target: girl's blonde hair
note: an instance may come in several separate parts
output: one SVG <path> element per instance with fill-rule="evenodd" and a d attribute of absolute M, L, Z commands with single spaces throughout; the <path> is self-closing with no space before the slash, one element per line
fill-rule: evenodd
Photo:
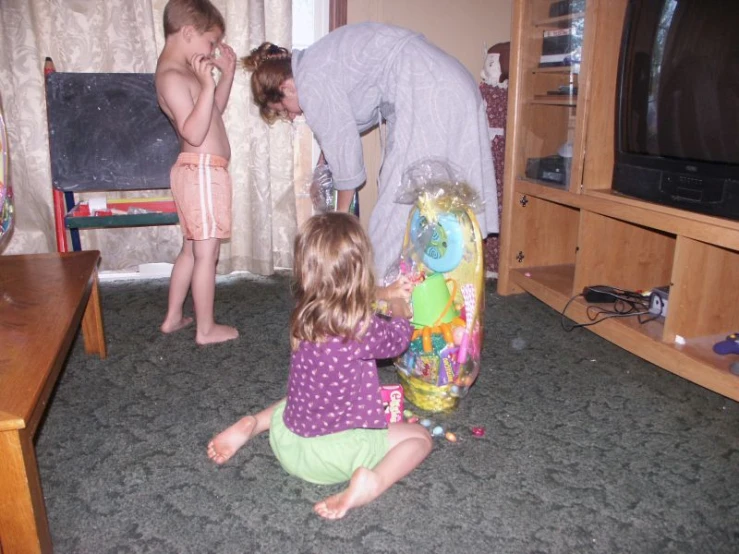
<path fill-rule="evenodd" d="M 296 303 L 290 319 L 291 342 L 294 350 L 301 341 L 320 342 L 330 337 L 342 337 L 346 340 L 360 338 L 369 326 L 372 315 L 375 290 L 371 244 L 357 217 L 348 213 L 330 212 L 311 217 L 302 226 L 294 244 L 294 274 L 293 291 Z"/>
<path fill-rule="evenodd" d="M 225 22 L 221 13 L 209 0 L 169 0 L 165 7 L 163 15 L 163 24 L 165 37 L 176 33 L 183 27 L 187 25 L 191 25 L 200 33 L 204 33 L 217 27 L 224 35 L 226 30 L 225 26 Z"/>
<path fill-rule="evenodd" d="M 252 72 L 251 79 L 251 88 L 254 101 L 259 108 L 261 116 L 269 125 L 284 115 L 270 108 L 268 104 L 281 102 L 285 94 L 280 90 L 281 85 L 288 79 L 292 78 L 291 54 L 287 49 L 275 45 L 269 42 L 264 42 L 257 48 L 253 49 L 249 55 L 241 59 L 242 66 L 247 70 Z"/>

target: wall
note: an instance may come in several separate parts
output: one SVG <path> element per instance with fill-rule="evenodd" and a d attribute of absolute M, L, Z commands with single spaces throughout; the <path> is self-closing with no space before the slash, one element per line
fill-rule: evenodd
<path fill-rule="evenodd" d="M 496 43 L 510 40 L 510 23 L 513 0 L 390 0 L 347 0 L 348 24 L 370 20 L 402 26 L 422 33 L 435 44 L 461 61 L 478 81 L 483 64 L 485 47 Z M 376 199 L 376 179 L 379 169 L 380 152 L 378 131 L 376 130 L 364 137 L 364 150 L 368 181 L 360 192 L 360 216 L 365 227 Z"/>

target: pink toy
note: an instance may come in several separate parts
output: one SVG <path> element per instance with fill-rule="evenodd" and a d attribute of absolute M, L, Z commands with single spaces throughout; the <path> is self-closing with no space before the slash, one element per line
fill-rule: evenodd
<path fill-rule="evenodd" d="M 381 398 L 385 407 L 386 421 L 389 423 L 403 422 L 404 401 L 403 396 L 403 389 L 401 385 L 397 384 L 398 385 L 385 385 L 381 386 Z"/>

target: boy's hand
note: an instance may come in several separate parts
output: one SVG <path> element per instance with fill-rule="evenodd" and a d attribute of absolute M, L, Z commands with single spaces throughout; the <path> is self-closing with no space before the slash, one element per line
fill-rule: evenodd
<path fill-rule="evenodd" d="M 229 75 L 233 75 L 235 72 L 237 58 L 233 49 L 227 44 L 222 42 L 218 46 L 221 55 L 213 60 L 214 65 L 223 73 Z"/>
<path fill-rule="evenodd" d="M 212 69 L 215 64 L 211 58 L 202 54 L 194 54 L 190 60 L 190 64 L 197 78 L 204 89 L 208 88 L 215 89 L 215 81 L 212 74 Z"/>

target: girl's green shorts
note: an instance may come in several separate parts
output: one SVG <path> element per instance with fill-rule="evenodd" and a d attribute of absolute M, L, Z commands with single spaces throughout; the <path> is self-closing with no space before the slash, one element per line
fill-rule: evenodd
<path fill-rule="evenodd" d="M 352 429 L 328 435 L 306 438 L 295 434 L 284 425 L 283 416 L 285 401 L 278 404 L 272 416 L 269 437 L 271 447 L 282 466 L 288 473 L 312 483 L 321 484 L 333 484 L 348 481 L 356 469 L 363 467 L 371 469 L 385 456 L 389 448 L 388 429 Z"/>

